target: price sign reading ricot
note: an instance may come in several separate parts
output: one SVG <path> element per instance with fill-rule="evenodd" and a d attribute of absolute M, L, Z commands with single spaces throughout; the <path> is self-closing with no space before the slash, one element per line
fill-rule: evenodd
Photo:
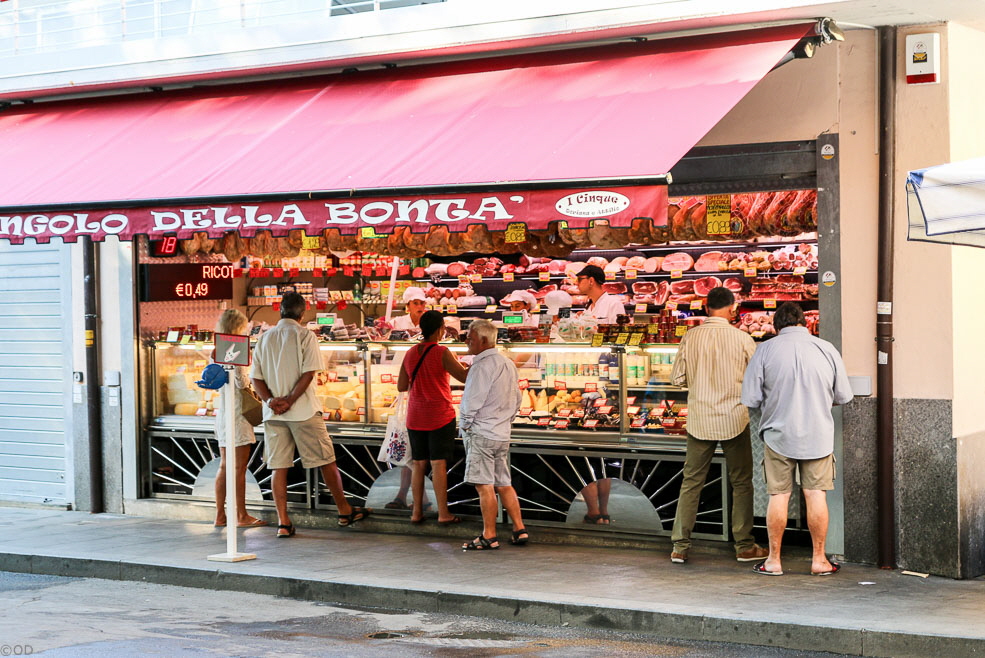
<path fill-rule="evenodd" d="M 160 301 L 180 301 L 232 299 L 234 265 L 209 263 L 210 264 L 145 264 L 140 266 L 139 297 L 141 302 Z"/>
<path fill-rule="evenodd" d="M 341 234 L 385 238 L 397 227 L 409 227 L 413 233 L 427 233 L 432 226 L 445 226 L 458 232 L 477 224 L 499 232 L 522 226 L 526 230 L 545 230 L 551 222 L 565 221 L 570 228 L 588 228 L 594 220 L 606 220 L 612 227 L 629 228 L 636 217 L 667 218 L 667 190 L 663 185 L 589 190 L 560 189 L 407 196 L 324 199 L 289 202 L 271 202 L 143 207 L 68 213 L 54 212 L 48 213 L 0 214 L 0 238 L 16 244 L 29 237 L 43 244 L 55 236 L 74 243 L 81 235 L 100 241 L 110 234 L 127 241 L 144 234 L 157 241 L 169 236 L 187 240 L 199 231 L 214 239 L 234 230 L 244 237 L 253 237 L 259 230 L 268 230 L 275 237 L 285 236 L 290 231 L 299 229 L 309 236 L 320 236 L 325 229 L 338 229 Z"/>

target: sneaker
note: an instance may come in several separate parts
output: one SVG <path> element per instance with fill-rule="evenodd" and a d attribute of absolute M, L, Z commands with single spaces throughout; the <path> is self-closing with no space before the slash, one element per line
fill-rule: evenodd
<path fill-rule="evenodd" d="M 687 560 L 687 554 L 674 551 L 671 554 L 671 562 L 678 564 L 684 564 Z"/>
<path fill-rule="evenodd" d="M 755 545 L 753 547 L 745 551 L 736 554 L 736 560 L 739 562 L 750 562 L 763 560 L 769 556 L 769 553 L 768 549 Z"/>

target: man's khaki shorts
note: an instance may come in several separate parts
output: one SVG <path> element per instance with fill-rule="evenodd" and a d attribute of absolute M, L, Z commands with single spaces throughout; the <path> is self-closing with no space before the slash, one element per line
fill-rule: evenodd
<path fill-rule="evenodd" d="M 474 485 L 492 485 L 498 487 L 506 487 L 511 486 L 511 480 L 509 464 L 509 458 L 510 442 L 494 440 L 466 433 L 464 440 L 466 455 L 465 482 Z"/>
<path fill-rule="evenodd" d="M 832 454 L 822 458 L 810 460 L 797 460 L 780 455 L 764 444 L 764 468 L 768 494 L 783 494 L 792 492 L 795 479 L 802 489 L 827 491 L 833 489 L 836 469 L 834 456 Z"/>
<path fill-rule="evenodd" d="M 323 420 L 321 414 L 317 414 L 303 421 L 265 421 L 264 460 L 268 469 L 279 469 L 290 468 L 294 462 L 295 446 L 300 457 L 303 468 L 317 468 L 335 461 L 334 447 Z"/>

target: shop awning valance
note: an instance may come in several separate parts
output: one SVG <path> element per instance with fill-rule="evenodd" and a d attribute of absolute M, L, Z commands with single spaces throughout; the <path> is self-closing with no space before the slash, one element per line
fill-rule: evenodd
<path fill-rule="evenodd" d="M 908 239 L 949 244 L 985 247 L 985 158 L 947 164 L 909 172 L 907 181 Z"/>
<path fill-rule="evenodd" d="M 151 212 L 172 213 L 182 219 L 163 222 L 179 238 L 204 229 L 212 235 L 235 229 L 248 236 L 267 222 L 277 235 L 295 227 L 312 234 L 335 225 L 348 232 L 371 226 L 388 233 L 398 219 L 334 224 L 326 205 L 344 193 L 361 198 L 358 204 L 412 202 L 450 191 L 452 200 L 465 199 L 458 191 L 481 191 L 513 184 L 505 198 L 525 196 L 515 186 L 577 188 L 605 197 L 617 181 L 637 185 L 665 173 L 814 27 L 806 24 L 615 46 L 363 72 L 272 83 L 204 88 L 6 108 L 0 115 L 0 149 L 5 167 L 0 180 L 0 238 L 10 240 L 116 236 L 127 240 L 138 234 L 161 235 Z M 533 228 L 558 220 L 587 221 L 601 217 L 596 206 L 585 216 L 570 216 L 555 210 L 564 194 L 553 194 L 549 200 L 527 204 L 514 218 Z M 622 227 L 638 216 L 658 217 L 661 209 L 613 198 L 611 223 Z M 303 223 L 290 224 L 294 202 L 304 199 Z M 471 201 L 449 206 L 460 219 Z M 378 220 L 387 210 L 374 205 L 369 214 Z M 644 196 L 659 205 L 666 192 Z M 429 229 L 416 220 L 408 224 L 415 232 Z M 275 203 L 282 210 L 256 207 L 258 202 Z M 549 208 L 544 214 L 532 212 L 534 206 Z M 277 223 L 286 205 L 288 218 Z"/>

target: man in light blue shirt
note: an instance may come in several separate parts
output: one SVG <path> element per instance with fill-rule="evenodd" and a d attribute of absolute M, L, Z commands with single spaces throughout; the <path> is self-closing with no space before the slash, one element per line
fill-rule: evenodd
<path fill-rule="evenodd" d="M 834 346 L 808 332 L 803 312 L 797 304 L 789 302 L 782 305 L 774 315 L 773 323 L 778 335 L 759 347 L 749 363 L 744 376 L 741 401 L 747 407 L 761 409 L 760 435 L 766 444 L 764 448 L 767 489 L 770 496 L 767 514 L 770 556 L 754 567 L 754 572 L 765 575 L 782 575 L 780 552 L 783 533 L 787 523 L 787 511 L 796 471 L 807 505 L 807 518 L 813 546 L 812 575 L 835 574 L 841 567 L 826 557 L 825 542 L 828 526 L 826 491 L 833 489 L 835 470 L 833 451 L 834 443 L 834 428 L 831 405 L 848 403 L 853 397 L 842 358 Z"/>
<path fill-rule="evenodd" d="M 526 544 L 529 537 L 521 517 L 519 501 L 511 482 L 509 467 L 509 449 L 512 422 L 520 408 L 521 397 L 516 366 L 496 349 L 497 328 L 490 322 L 482 319 L 471 322 L 467 342 L 470 354 L 474 356 L 468 375 L 460 406 L 459 428 L 464 438 L 466 453 L 465 482 L 474 485 L 478 493 L 483 520 L 483 532 L 463 546 L 463 550 L 494 550 L 499 548 L 496 530 L 497 505 L 495 500 L 498 495 L 513 524 L 511 543 L 517 545 Z"/>

